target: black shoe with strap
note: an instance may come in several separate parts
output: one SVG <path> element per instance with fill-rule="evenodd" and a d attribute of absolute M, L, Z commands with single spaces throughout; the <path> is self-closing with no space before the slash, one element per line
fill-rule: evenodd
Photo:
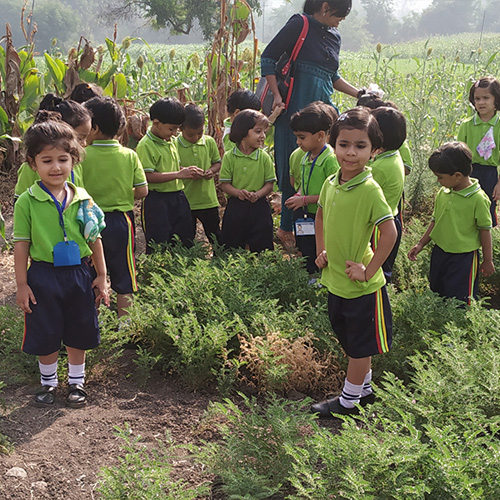
<path fill-rule="evenodd" d="M 69 390 L 68 395 L 66 399 L 66 405 L 71 408 L 80 408 L 86 405 L 87 399 L 87 394 L 82 384 L 69 384 Z"/>
<path fill-rule="evenodd" d="M 54 406 L 55 400 L 56 387 L 44 385 L 43 384 L 41 390 L 35 394 L 34 401 L 34 405 L 41 407 L 50 407 Z"/>
<path fill-rule="evenodd" d="M 319 418 L 335 418 L 334 414 L 343 415 L 355 415 L 359 414 L 359 407 L 347 408 L 340 403 L 340 396 L 337 397 L 320 402 L 312 405 L 310 409 L 312 413 L 318 414 Z M 376 396 L 372 393 L 360 398 L 359 404 L 363 407 L 369 404 L 373 404 Z"/>

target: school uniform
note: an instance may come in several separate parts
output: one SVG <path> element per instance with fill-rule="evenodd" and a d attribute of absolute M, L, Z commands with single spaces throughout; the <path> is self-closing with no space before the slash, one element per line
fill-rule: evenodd
<path fill-rule="evenodd" d="M 112 289 L 119 294 L 127 294 L 137 291 L 137 285 L 134 253 L 135 249 L 135 225 L 133 212 L 134 202 L 134 193 L 133 188 L 147 185 L 145 174 L 137 154 L 131 149 L 121 146 L 117 140 L 97 140 L 85 148 L 86 154 L 82 164 L 84 185 L 93 198 L 105 214 L 106 228 L 102 233 L 102 241 L 108 272 L 110 276 Z"/>
<path fill-rule="evenodd" d="M 391 282 L 392 276 L 392 271 L 397 254 L 400 245 L 402 233 L 402 226 L 400 218 L 398 217 L 400 201 L 403 194 L 405 175 L 403 162 L 400 154 L 398 150 L 388 150 L 376 156 L 371 166 L 373 178 L 380 186 L 393 215 L 397 231 L 397 239 L 392 251 L 384 263 L 382 267 L 387 282 Z M 377 228 L 375 228 L 372 240 L 373 248 L 376 249 L 380 235 Z"/>
<path fill-rule="evenodd" d="M 392 211 L 386 201 L 380 186 L 374 181 L 369 167 L 345 184 L 339 184 L 339 173 L 326 179 L 320 194 L 319 205 L 323 211 L 324 242 L 329 264 L 322 270 L 321 282 L 329 291 L 328 309 L 332 327 L 346 353 L 352 358 L 361 358 L 389 351 L 392 343 L 392 316 L 385 286 L 385 279 L 381 267 L 368 282 L 351 281 L 345 272 L 346 268 L 346 261 L 362 262 L 366 267 L 374 255 L 370 242 L 374 227 L 393 218 Z"/>
<path fill-rule="evenodd" d="M 476 179 L 472 179 L 472 185 L 460 191 L 455 191 L 448 188 L 441 188 L 436 197 L 433 215 L 434 227 L 430 234 L 430 238 L 435 244 L 431 255 L 430 286 L 432 290 L 446 297 L 454 297 L 470 304 L 470 297 L 477 298 L 479 261 L 478 249 L 481 247 L 480 230 L 490 230 L 492 226 L 489 200 Z"/>
<path fill-rule="evenodd" d="M 196 220 L 199 219 L 203 226 L 205 233 L 210 240 L 219 242 L 220 238 L 220 221 L 218 209 L 219 205 L 214 179 L 184 179 L 184 192 L 190 205 L 194 232 L 196 229 Z M 220 154 L 215 140 L 211 136 L 203 135 L 199 141 L 195 143 L 191 143 L 179 135 L 176 140 L 180 161 L 181 167 L 197 166 L 205 171 L 211 168 L 212 165 L 221 161 Z"/>
<path fill-rule="evenodd" d="M 149 193 L 142 203 L 142 222 L 147 244 L 146 253 L 150 254 L 153 250 L 151 244 L 171 243 L 177 234 L 183 244 L 188 247 L 192 246 L 195 235 L 189 203 L 183 191 L 184 184 L 182 179 L 175 179 L 169 182 L 149 183 Z M 137 146 L 136 151 L 140 158 L 146 173 L 162 172 L 175 172 L 180 170 L 180 160 L 175 140 L 166 141 L 156 136 L 149 129 Z"/>
<path fill-rule="evenodd" d="M 248 244 L 250 251 L 257 252 L 274 248 L 273 239 L 273 225 L 270 206 L 266 198 L 261 198 L 255 203 L 245 200 L 240 200 L 235 197 L 230 197 L 224 213 L 221 236 L 223 244 L 230 248 L 243 248 Z M 227 152 L 224 156 L 220 173 L 220 183 L 228 182 L 237 189 L 243 189 L 253 192 L 259 191 L 267 182 L 275 182 L 276 178 L 272 159 L 264 150 L 257 149 L 249 155 L 245 155 L 235 146 L 231 151 Z"/>
<path fill-rule="evenodd" d="M 481 187 L 488 196 L 491 202 L 490 211 L 492 218 L 493 226 L 497 226 L 496 203 L 492 198 L 494 188 L 498 181 L 498 167 L 500 164 L 500 114 L 495 114 L 492 119 L 487 122 L 483 122 L 477 113 L 476 113 L 461 124 L 458 131 L 457 140 L 464 142 L 468 145 L 472 152 L 473 170 L 471 176 L 478 179 Z M 484 151 L 482 147 L 483 143 L 490 140 L 494 141 L 493 149 L 486 148 Z"/>
<path fill-rule="evenodd" d="M 291 168 L 294 173 L 298 172 L 299 188 L 303 196 L 312 195 L 319 195 L 324 182 L 329 177 L 337 172 L 340 168 L 332 147 L 327 144 L 324 149 L 313 161 L 309 152 L 305 153 L 301 158 L 299 168 L 292 164 L 292 158 L 290 162 Z M 306 268 L 310 275 L 319 271 L 315 263 L 316 255 L 316 244 L 315 235 L 300 235 L 297 226 L 299 224 L 303 226 L 302 220 L 310 220 L 314 221 L 317 211 L 317 204 L 315 203 L 293 211 L 293 215 L 296 244 L 299 250 L 306 259 Z"/>
<path fill-rule="evenodd" d="M 230 118 L 226 118 L 223 123 L 224 124 L 223 141 L 223 147 L 225 152 L 231 151 L 236 145 L 236 144 L 231 141 L 230 142 L 229 136 L 231 128 L 232 123 Z"/>
<path fill-rule="evenodd" d="M 62 342 L 67 346 L 83 350 L 91 349 L 99 345 L 100 339 L 91 275 L 88 260 L 92 252 L 83 235 L 83 231 L 77 220 L 77 213 L 82 200 L 91 200 L 90 195 L 83 189 L 68 183 L 69 188 L 74 190 L 74 197 L 63 213 L 64 228 L 69 240 L 77 243 L 81 260 L 78 264 L 66 266 L 54 266 L 54 247 L 64 240 L 64 233 L 60 224 L 59 213 L 51 196 L 37 182 L 19 197 L 14 208 L 14 242 L 30 242 L 29 253 L 31 261 L 27 274 L 27 281 L 34 294 L 37 303 L 30 305 L 33 313 L 25 315 L 25 332 L 22 346 L 22 350 L 27 353 L 40 356 L 48 355 L 59 350 Z"/>

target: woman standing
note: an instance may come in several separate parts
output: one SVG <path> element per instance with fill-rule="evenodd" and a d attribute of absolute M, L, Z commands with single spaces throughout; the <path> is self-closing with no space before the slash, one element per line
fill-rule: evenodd
<path fill-rule="evenodd" d="M 309 28 L 303 45 L 294 64 L 294 86 L 288 109 L 275 121 L 275 157 L 278 185 L 282 193 L 282 204 L 281 221 L 277 236 L 285 243 L 293 242 L 292 223 L 292 212 L 283 204 L 293 193 L 289 177 L 289 156 L 296 147 L 296 139 L 289 125 L 290 117 L 297 111 L 317 100 L 333 105 L 331 98 L 334 89 L 356 98 L 359 90 L 347 82 L 338 74 L 341 38 L 337 28 L 340 22 L 349 14 L 353 0 L 306 0 L 303 10 L 309 21 Z M 262 54 L 261 61 L 261 74 L 265 76 L 274 97 L 273 110 L 278 106 L 282 105 L 283 101 L 278 89 L 275 70 L 277 62 L 283 53 L 291 54 L 304 24 L 303 17 L 297 14 L 292 17 L 267 46 Z"/>

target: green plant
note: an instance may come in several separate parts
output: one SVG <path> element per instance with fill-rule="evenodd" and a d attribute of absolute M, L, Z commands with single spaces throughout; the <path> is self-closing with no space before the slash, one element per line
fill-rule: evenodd
<path fill-rule="evenodd" d="M 136 380 L 140 388 L 141 387 L 145 387 L 146 384 L 151 375 L 151 373 L 155 365 L 161 360 L 162 356 L 161 354 L 154 356 L 140 346 L 137 346 L 137 358 L 132 361 L 136 366 Z"/>

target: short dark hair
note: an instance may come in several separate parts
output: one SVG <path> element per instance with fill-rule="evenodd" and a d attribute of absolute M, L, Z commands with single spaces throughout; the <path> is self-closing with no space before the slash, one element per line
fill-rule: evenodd
<path fill-rule="evenodd" d="M 46 111 L 58 113 L 60 114 L 62 121 L 68 123 L 72 128 L 76 128 L 91 119 L 91 115 L 88 109 L 79 103 L 71 100 L 64 100 L 54 94 L 50 93 L 45 95 L 40 104 L 39 109 L 41 111 Z M 38 118 L 38 114 L 35 120 L 35 122 Z"/>
<path fill-rule="evenodd" d="M 457 172 L 459 172 L 465 176 L 469 176 L 472 172 L 472 153 L 468 146 L 462 142 L 457 141 L 445 143 L 434 151 L 429 158 L 428 163 L 430 169 L 437 174 L 445 174 L 452 175 Z"/>
<path fill-rule="evenodd" d="M 351 10 L 352 6 L 352 0 L 306 0 L 303 9 L 304 13 L 312 15 L 320 10 L 324 2 L 326 2 L 329 5 L 331 13 L 338 17 L 347 17 Z"/>
<path fill-rule="evenodd" d="M 290 125 L 292 131 L 296 132 L 300 131 L 307 132 L 314 134 L 320 131 L 329 132 L 334 122 L 338 118 L 338 114 L 334 107 L 321 101 L 315 101 L 291 116 Z"/>
<path fill-rule="evenodd" d="M 94 97 L 99 97 L 103 96 L 103 89 L 96 84 L 88 83 L 80 83 L 75 86 L 71 93 L 69 98 L 74 101 L 79 103 L 83 103 L 89 100 Z"/>
<path fill-rule="evenodd" d="M 366 131 L 372 145 L 372 149 L 378 149 L 382 146 L 383 136 L 377 121 L 365 107 L 356 107 L 341 114 L 335 123 L 334 123 L 330 132 L 330 144 L 335 148 L 336 141 L 341 130 L 348 129 L 361 130 Z"/>
<path fill-rule="evenodd" d="M 248 135 L 248 131 L 257 125 L 262 123 L 262 125 L 267 127 L 268 123 L 268 118 L 262 113 L 256 110 L 246 109 L 237 114 L 231 126 L 229 137 L 230 141 L 238 144 Z"/>
<path fill-rule="evenodd" d="M 150 119 L 152 120 L 156 119 L 163 124 L 169 123 L 167 124 L 179 125 L 183 124 L 186 114 L 183 104 L 176 98 L 167 97 L 158 100 L 150 107 Z"/>
<path fill-rule="evenodd" d="M 97 126 L 104 135 L 111 138 L 116 136 L 119 130 L 125 126 L 126 120 L 122 107 L 118 104 L 116 100 L 110 97 L 95 97 L 85 102 L 84 106 L 91 112 L 92 118 L 92 127 L 95 128 Z"/>
<path fill-rule="evenodd" d="M 203 111 L 200 107 L 193 103 L 188 103 L 185 107 L 185 119 L 182 125 L 184 129 L 199 129 L 205 126 L 205 116 Z"/>
<path fill-rule="evenodd" d="M 226 106 L 227 110 L 230 114 L 234 113 L 237 109 L 241 111 L 248 109 L 259 111 L 261 110 L 261 103 L 259 97 L 255 93 L 250 90 L 246 89 L 239 89 L 234 92 L 228 97 Z"/>
<path fill-rule="evenodd" d="M 27 158 L 29 162 L 34 161 L 35 157 L 47 146 L 60 148 L 69 153 L 73 161 L 73 165 L 81 161 L 83 154 L 83 149 L 78 142 L 72 127 L 65 122 L 54 120 L 49 120 L 33 124 L 23 136 L 23 142 Z"/>
<path fill-rule="evenodd" d="M 471 104 L 475 107 L 474 97 L 476 88 L 485 88 L 493 95 L 495 102 L 496 111 L 500 110 L 500 82 L 495 77 L 491 76 L 487 76 L 478 80 L 474 83 L 470 89 L 469 94 L 469 100 Z"/>
<path fill-rule="evenodd" d="M 389 107 L 379 107 L 371 111 L 378 123 L 383 136 L 382 148 L 386 150 L 398 150 L 403 144 L 406 139 L 407 134 L 406 121 L 403 114 L 396 109 Z"/>

